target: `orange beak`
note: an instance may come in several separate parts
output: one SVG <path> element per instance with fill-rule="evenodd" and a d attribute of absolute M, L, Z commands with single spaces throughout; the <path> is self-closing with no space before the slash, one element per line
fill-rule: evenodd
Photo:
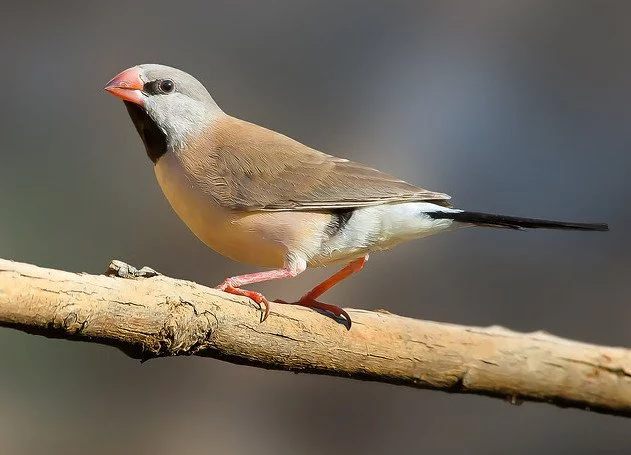
<path fill-rule="evenodd" d="M 144 84 L 140 77 L 140 67 L 132 67 L 120 73 L 108 82 L 104 88 L 105 90 L 123 100 L 128 101 L 143 106 L 144 104 L 144 96 L 142 92 Z"/>

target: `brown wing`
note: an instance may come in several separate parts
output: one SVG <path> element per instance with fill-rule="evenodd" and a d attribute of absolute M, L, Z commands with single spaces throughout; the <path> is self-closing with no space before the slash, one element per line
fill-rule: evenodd
<path fill-rule="evenodd" d="M 222 206 L 240 210 L 265 211 L 310 210 L 359 207 L 394 202 L 419 201 L 430 201 L 443 206 L 448 206 L 448 195 L 422 189 L 379 171 L 360 164 L 321 153 L 281 134 L 232 117 L 227 117 L 214 125 L 202 142 L 192 145 L 205 156 L 196 158 L 190 164 L 198 168 L 194 175 L 203 175 L 205 190 Z"/>

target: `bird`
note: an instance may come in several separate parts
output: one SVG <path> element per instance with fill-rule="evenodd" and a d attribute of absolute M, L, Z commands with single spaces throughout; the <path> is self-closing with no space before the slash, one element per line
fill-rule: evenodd
<path fill-rule="evenodd" d="M 447 194 L 424 189 L 366 165 L 320 152 L 285 135 L 232 116 L 222 110 L 202 83 L 185 71 L 159 64 L 141 64 L 122 71 L 109 81 L 103 89 L 122 100 L 141 139 L 163 193 L 178 216 L 205 245 L 231 259 L 267 270 L 229 277 L 215 287 L 225 292 L 250 298 L 262 308 L 261 323 L 269 316 L 270 302 L 262 293 L 242 288 L 253 283 L 295 277 L 309 268 L 345 264 L 340 270 L 292 303 L 312 308 L 341 321 L 350 329 L 352 321 L 345 309 L 318 300 L 321 295 L 341 281 L 361 270 L 372 252 L 390 249 L 400 243 L 465 226 L 479 226 L 512 229 L 536 228 L 587 231 L 608 231 L 608 225 L 603 223 L 581 223 L 518 217 L 462 210 L 453 207 Z"/>

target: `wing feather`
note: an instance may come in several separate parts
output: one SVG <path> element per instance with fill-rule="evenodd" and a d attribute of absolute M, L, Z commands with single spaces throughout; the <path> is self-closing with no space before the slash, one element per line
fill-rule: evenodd
<path fill-rule="evenodd" d="M 336 208 L 352 208 L 389 203 L 416 201 L 429 201 L 448 207 L 450 196 L 420 188 L 387 174 L 361 164 L 322 153 L 281 134 L 232 117 L 225 117 L 210 128 L 199 143 L 192 144 L 192 148 L 204 150 L 202 154 L 190 154 L 189 165 L 197 168 L 193 175 L 201 176 L 206 191 L 222 206 L 237 210 L 254 211 L 322 210 Z"/>

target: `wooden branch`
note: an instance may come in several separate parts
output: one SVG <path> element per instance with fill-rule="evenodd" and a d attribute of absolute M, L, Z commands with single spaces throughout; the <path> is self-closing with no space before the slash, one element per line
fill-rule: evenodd
<path fill-rule="evenodd" d="M 513 403 L 537 401 L 631 417 L 631 351 L 623 348 L 603 347 L 566 340 L 541 332 L 522 334 L 498 327 L 476 328 L 409 319 L 388 313 L 348 309 L 354 324 L 349 332 L 344 325 L 306 308 L 272 303 L 270 317 L 260 324 L 258 308 L 253 302 L 190 282 L 161 276 L 150 269 L 136 270 L 119 261 L 113 262 L 108 273 L 119 276 L 100 276 L 70 273 L 0 259 L 0 325 L 44 336 L 95 342 L 117 347 L 132 357 L 145 360 L 153 357 L 173 355 L 201 355 L 259 367 L 331 375 L 461 393 L 471 393 L 503 398 Z"/>

